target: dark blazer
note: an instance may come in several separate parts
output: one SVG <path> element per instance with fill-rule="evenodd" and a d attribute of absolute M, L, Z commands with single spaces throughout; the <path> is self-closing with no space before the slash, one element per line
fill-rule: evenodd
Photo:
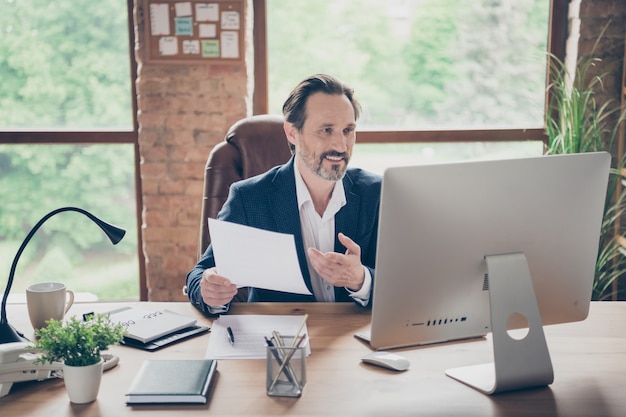
<path fill-rule="evenodd" d="M 218 215 L 218 219 L 250 226 L 271 231 L 294 235 L 300 268 L 306 284 L 312 293 L 312 289 L 303 242 L 295 187 L 294 162 L 293 157 L 284 165 L 275 167 L 263 174 L 234 183 L 230 189 L 228 198 Z M 374 279 L 374 273 L 381 186 L 381 177 L 358 168 L 349 168 L 343 180 L 346 197 L 346 203 L 335 216 L 335 235 L 341 232 L 356 242 L 361 248 L 361 263 L 369 269 Z M 208 312 L 207 307 L 202 300 L 199 283 L 204 270 L 215 266 L 212 244 L 206 251 L 195 267 L 188 273 L 186 282 L 188 295 L 191 302 L 204 312 Z M 314 296 L 286 293 L 251 287 L 248 294 L 248 302 L 282 301 L 287 302 L 300 302 L 315 301 Z M 351 301 L 347 290 L 342 287 L 335 287 L 335 301 Z M 341 253 L 347 250 L 335 237 L 335 251 Z"/>

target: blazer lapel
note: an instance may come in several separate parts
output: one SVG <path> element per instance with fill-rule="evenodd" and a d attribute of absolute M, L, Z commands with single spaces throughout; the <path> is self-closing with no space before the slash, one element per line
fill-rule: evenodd
<path fill-rule="evenodd" d="M 277 172 L 272 181 L 274 188 L 272 194 L 268 198 L 271 210 L 271 214 L 274 218 L 277 228 L 277 232 L 289 234 L 294 236 L 299 263 L 305 283 L 312 293 L 312 288 L 303 241 L 296 193 L 295 190 L 294 161 L 292 156 L 289 162 L 280 168 Z"/>

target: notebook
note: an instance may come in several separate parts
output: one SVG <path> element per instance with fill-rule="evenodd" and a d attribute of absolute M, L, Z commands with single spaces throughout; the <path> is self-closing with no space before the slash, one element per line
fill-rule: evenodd
<path fill-rule="evenodd" d="M 128 307 L 117 310 L 111 311 L 109 315 L 111 321 L 122 324 L 126 330 L 125 338 L 134 339 L 145 344 L 153 341 L 167 335 L 172 334 L 182 329 L 190 327 L 195 325 L 197 320 L 195 318 L 183 315 L 167 310 L 161 310 L 153 311 Z"/>
<path fill-rule="evenodd" d="M 207 326 L 196 325 L 187 327 L 145 343 L 125 336 L 122 342 L 123 345 L 148 351 L 154 351 L 182 341 L 192 337 L 198 336 L 208 332 L 211 328 Z"/>
<path fill-rule="evenodd" d="M 149 359 L 144 361 L 129 388 L 126 395 L 128 405 L 142 404 L 169 403 L 206 404 L 208 400 L 207 394 L 214 377 L 218 361 L 208 359 L 190 360 L 155 360 Z"/>

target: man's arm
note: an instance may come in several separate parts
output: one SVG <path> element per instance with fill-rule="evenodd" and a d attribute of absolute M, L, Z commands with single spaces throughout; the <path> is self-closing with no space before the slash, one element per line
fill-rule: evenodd
<path fill-rule="evenodd" d="M 205 303 L 202 297 L 201 287 L 202 275 L 205 270 L 214 266 L 214 261 L 211 244 L 207 249 L 200 260 L 192 270 L 186 275 L 186 285 L 185 287 L 186 293 L 190 301 L 194 306 L 207 315 L 218 314 L 227 311 L 219 311 L 211 308 Z"/>

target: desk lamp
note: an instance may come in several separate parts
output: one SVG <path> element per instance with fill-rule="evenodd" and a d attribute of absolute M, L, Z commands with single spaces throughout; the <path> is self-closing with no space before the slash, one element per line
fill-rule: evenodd
<path fill-rule="evenodd" d="M 16 342 L 26 342 L 27 340 L 23 335 L 16 330 L 8 323 L 6 315 L 6 306 L 8 297 L 13 281 L 17 263 L 27 244 L 35 233 L 46 220 L 60 212 L 69 211 L 75 211 L 83 214 L 89 218 L 101 228 L 114 245 L 120 242 L 126 233 L 125 229 L 123 229 L 103 221 L 87 211 L 80 208 L 72 207 L 63 207 L 52 211 L 47 214 L 34 226 L 20 246 L 13 260 L 8 281 L 5 289 L 1 307 L 0 328 L 0 344 Z"/>

